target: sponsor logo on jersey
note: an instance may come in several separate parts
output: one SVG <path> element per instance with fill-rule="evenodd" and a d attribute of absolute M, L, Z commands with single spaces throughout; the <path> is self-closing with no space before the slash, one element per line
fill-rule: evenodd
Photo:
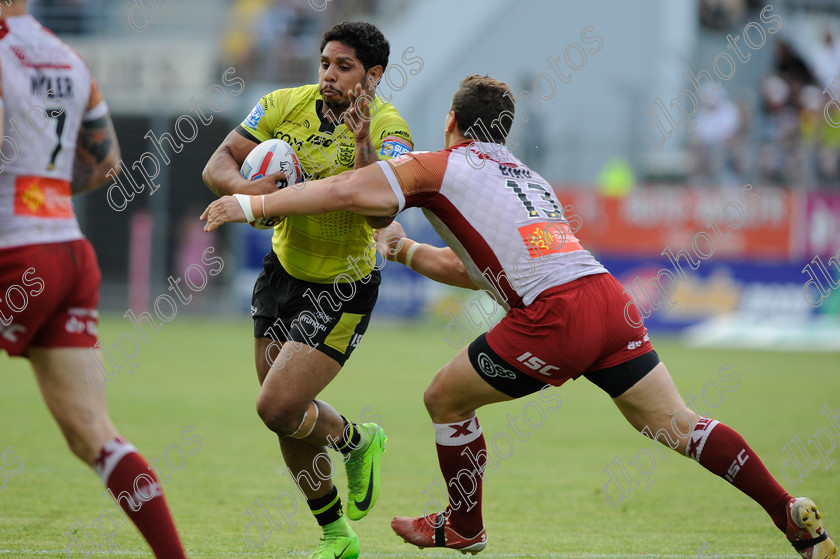
<path fill-rule="evenodd" d="M 12 46 L 11 51 L 24 67 L 39 69 L 61 69 L 63 70 L 72 69 L 72 61 L 68 52 L 70 50 L 58 45 L 27 45 L 23 46 Z"/>
<path fill-rule="evenodd" d="M 407 140 L 411 138 L 407 131 L 399 130 L 389 130 L 391 131 L 386 130 L 381 133 L 379 139 L 381 140 L 389 136 L 399 136 Z"/>
<path fill-rule="evenodd" d="M 388 137 L 383 142 L 379 154 L 388 157 L 397 157 L 411 151 L 413 149 L 404 140 L 392 137 Z"/>
<path fill-rule="evenodd" d="M 265 115 L 265 111 L 262 106 L 261 102 L 258 102 L 256 106 L 252 110 L 250 114 L 246 117 L 245 122 L 246 126 L 256 129 L 261 118 Z"/>
<path fill-rule="evenodd" d="M 71 198 L 71 189 L 68 181 L 43 177 L 21 176 L 15 180 L 15 188 L 14 211 L 15 215 L 51 218 L 70 218 L 74 216 Z"/>
<path fill-rule="evenodd" d="M 570 252 L 583 249 L 579 241 L 571 231 L 568 223 L 560 222 L 537 222 L 519 227 L 518 230 L 532 258 L 540 258 L 548 254 Z"/>
<path fill-rule="evenodd" d="M 307 129 L 309 129 L 311 125 L 309 120 L 307 118 L 302 122 L 286 119 L 281 124 L 281 126 L 288 124 L 293 126 L 300 127 Z"/>
<path fill-rule="evenodd" d="M 400 165 L 406 163 L 412 159 L 411 155 L 407 154 L 402 155 L 389 160 L 390 164 L 395 167 Z"/>

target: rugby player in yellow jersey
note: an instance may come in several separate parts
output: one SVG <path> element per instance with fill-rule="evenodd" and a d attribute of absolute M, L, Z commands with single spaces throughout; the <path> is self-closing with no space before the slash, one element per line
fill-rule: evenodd
<path fill-rule="evenodd" d="M 377 423 L 353 424 L 328 404 L 315 398 L 335 376 L 363 336 L 376 300 L 380 276 L 376 266 L 373 228 L 390 224 L 389 218 L 365 218 L 349 212 L 333 212 L 326 215 L 289 217 L 275 227 L 271 252 L 264 258 L 264 269 L 256 282 L 252 302 L 256 370 L 261 386 L 256 410 L 268 428 L 278 434 L 283 457 L 323 531 L 322 541 L 310 559 L 345 559 L 359 556 L 359 540 L 344 517 L 340 499 L 322 455 L 328 447 L 343 453 L 349 484 L 347 512 L 352 521 L 364 517 L 378 498 L 380 456 L 384 449 L 385 433 Z M 318 179 L 404 154 L 413 148 L 408 127 L 393 106 L 375 98 L 375 88 L 388 63 L 390 44 L 374 25 L 361 22 L 344 22 L 328 30 L 322 38 L 318 84 L 278 90 L 263 97 L 244 121 L 228 135 L 209 160 L 203 172 L 204 183 L 218 195 L 268 193 L 276 191 L 275 180 L 287 178 L 280 172 L 251 183 L 238 173 L 243 160 L 258 143 L 275 137 L 287 141 L 297 152 L 307 179 Z"/>

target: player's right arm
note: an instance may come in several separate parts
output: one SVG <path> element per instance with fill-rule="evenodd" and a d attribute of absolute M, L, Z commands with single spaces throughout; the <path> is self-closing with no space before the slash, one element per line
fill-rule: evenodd
<path fill-rule="evenodd" d="M 202 173 L 202 178 L 206 186 L 219 196 L 231 195 L 236 193 L 254 195 L 271 193 L 277 189 L 275 181 L 287 178 L 284 173 L 276 173 L 255 181 L 247 181 L 240 173 L 241 166 L 248 154 L 256 147 L 257 143 L 241 135 L 237 130 L 232 130 L 209 159 Z"/>
<path fill-rule="evenodd" d="M 202 173 L 202 178 L 206 186 L 219 196 L 238 194 L 256 195 L 270 193 L 277 190 L 275 182 L 287 178 L 284 173 L 279 172 L 254 181 L 249 181 L 241 176 L 240 169 L 248 154 L 261 142 L 273 138 L 276 125 L 283 106 L 287 90 L 277 90 L 261 98 L 244 121 L 231 132 L 211 156 Z"/>

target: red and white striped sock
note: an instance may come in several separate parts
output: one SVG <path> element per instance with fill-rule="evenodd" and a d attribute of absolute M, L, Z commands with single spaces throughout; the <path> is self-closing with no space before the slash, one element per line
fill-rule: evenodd
<path fill-rule="evenodd" d="M 764 508 L 778 528 L 783 532 L 787 529 L 787 516 L 786 507 L 791 497 L 773 477 L 753 450 L 735 430 L 715 420 L 701 417 L 692 431 L 686 450 L 686 455 L 696 460 L 705 468 L 716 475 L 725 479 Z"/>
<path fill-rule="evenodd" d="M 117 437 L 105 444 L 98 454 L 93 467 L 105 484 L 112 499 L 116 500 L 124 512 L 137 527 L 150 546 L 156 557 L 170 559 L 187 559 L 157 477 L 145 459 L 137 452 L 136 448 L 121 437 Z"/>

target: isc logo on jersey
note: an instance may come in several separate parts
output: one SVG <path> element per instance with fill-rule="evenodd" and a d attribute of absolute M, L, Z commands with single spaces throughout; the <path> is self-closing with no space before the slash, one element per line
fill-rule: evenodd
<path fill-rule="evenodd" d="M 260 120 L 265 114 L 265 110 L 263 108 L 261 103 L 257 103 L 257 105 L 253 108 L 251 112 L 246 119 L 247 125 L 253 128 L 257 127 Z"/>
<path fill-rule="evenodd" d="M 380 155 L 388 157 L 397 157 L 411 151 L 411 147 L 407 146 L 404 140 L 391 136 L 384 138 L 380 152 Z"/>

